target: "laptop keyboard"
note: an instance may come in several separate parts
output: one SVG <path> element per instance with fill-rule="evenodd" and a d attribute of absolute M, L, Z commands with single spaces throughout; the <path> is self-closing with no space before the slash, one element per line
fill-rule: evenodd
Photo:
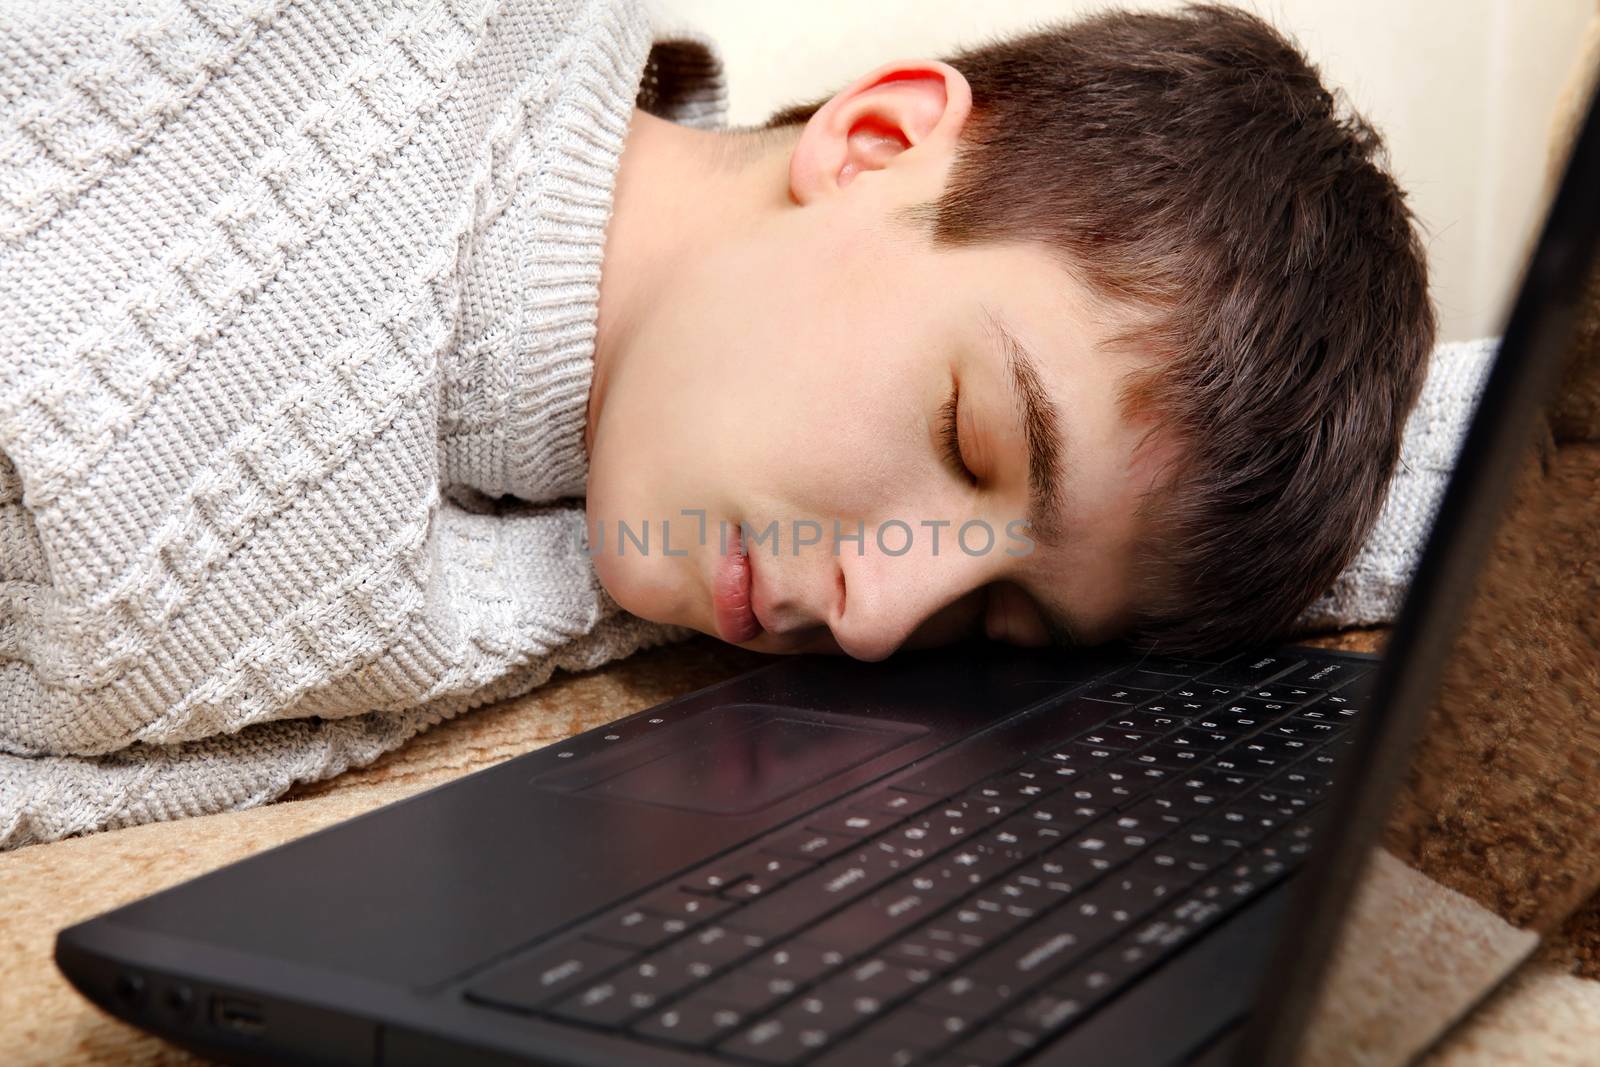
<path fill-rule="evenodd" d="M 1024 1057 L 1086 1017 L 1151 968 L 1292 872 L 1312 845 L 1318 806 L 1365 702 L 1365 663 L 1301 661 L 1286 653 L 1219 665 L 1150 658 L 1013 726 L 969 738 L 912 769 L 816 810 L 497 967 L 466 989 L 466 997 L 480 1005 L 591 1027 L 740 1063 L 837 1067 L 998 1067 Z M 1048 737 L 1051 720 L 1076 724 L 1066 736 Z M 1101 721 L 1084 730 L 1086 711 Z"/>

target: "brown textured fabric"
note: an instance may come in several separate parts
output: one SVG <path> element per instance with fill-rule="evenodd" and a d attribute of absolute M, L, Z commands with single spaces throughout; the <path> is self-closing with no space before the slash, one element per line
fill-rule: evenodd
<path fill-rule="evenodd" d="M 1472 898 L 1514 925 L 1552 934 L 1600 885 L 1600 720 L 1600 622 L 1595 607 L 1600 601 L 1600 446 L 1570 444 L 1524 465 L 1514 503 L 1497 538 L 1462 637 L 1448 667 L 1441 696 L 1385 840 L 1387 847 L 1430 877 Z"/>
<path fill-rule="evenodd" d="M 1556 440 L 1600 442 L 1600 264 L 1590 277 L 1560 396 L 1550 415 Z M 1550 196 L 1556 187 L 1586 102 L 1596 88 L 1596 78 L 1600 73 L 1600 12 L 1586 29 L 1579 65 L 1559 101 L 1552 131 L 1547 187 Z"/>

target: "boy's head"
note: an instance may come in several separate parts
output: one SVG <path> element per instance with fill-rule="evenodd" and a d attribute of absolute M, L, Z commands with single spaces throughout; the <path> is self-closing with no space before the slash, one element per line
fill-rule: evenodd
<path fill-rule="evenodd" d="M 766 650 L 837 649 L 865 659 L 974 632 L 1027 644 L 1128 636 L 1177 653 L 1273 637 L 1334 580 L 1376 518 L 1434 335 L 1422 252 L 1400 190 L 1379 164 L 1379 138 L 1357 117 L 1344 115 L 1297 50 L 1253 15 L 1202 6 L 1171 14 L 1110 14 L 933 60 L 888 63 L 821 103 L 778 113 L 763 130 L 705 135 L 639 119 L 625 155 L 607 249 L 589 430 L 591 547 L 602 582 L 626 609 Z M 746 533 L 754 616 L 739 610 L 743 590 L 718 526 Z M 688 161 L 722 160 L 698 178 Z"/>

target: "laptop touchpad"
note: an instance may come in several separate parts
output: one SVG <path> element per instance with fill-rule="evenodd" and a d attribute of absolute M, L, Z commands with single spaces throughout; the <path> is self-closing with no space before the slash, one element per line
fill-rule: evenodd
<path fill-rule="evenodd" d="M 897 747 L 927 732 L 923 726 L 822 713 L 773 705 L 740 704 L 720 707 L 675 722 L 652 734 L 581 758 L 535 780 L 541 787 L 708 813 L 737 814 L 758 810 Z"/>

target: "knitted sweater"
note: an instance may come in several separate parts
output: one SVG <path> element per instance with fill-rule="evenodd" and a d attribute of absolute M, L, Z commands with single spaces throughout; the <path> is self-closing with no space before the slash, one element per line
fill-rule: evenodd
<path fill-rule="evenodd" d="M 133 11 L 87 1 L 0 12 L 0 848 L 104 828 L 246 806 L 370 760 L 443 717 L 538 686 L 558 667 L 581 670 L 688 632 L 621 613 L 574 544 L 588 469 L 583 446 L 602 252 L 617 167 L 634 105 L 687 125 L 719 125 L 726 100 L 719 61 L 693 33 L 663 36 L 635 0 L 158 0 Z"/>
<path fill-rule="evenodd" d="M 702 127 L 720 123 L 725 95 L 718 60 L 694 33 L 662 34 L 633 0 L 151 0 L 137 13 L 80 0 L 0 15 L 0 849 L 110 827 L 247 806 L 371 760 L 440 719 L 538 686 L 558 667 L 583 670 L 686 632 L 621 613 L 574 544 L 588 468 L 582 447 L 605 223 L 632 106 Z M 1437 359 L 1389 506 L 1361 558 L 1306 619 L 1308 626 L 1383 621 L 1398 602 L 1488 353 L 1445 348 Z"/>

